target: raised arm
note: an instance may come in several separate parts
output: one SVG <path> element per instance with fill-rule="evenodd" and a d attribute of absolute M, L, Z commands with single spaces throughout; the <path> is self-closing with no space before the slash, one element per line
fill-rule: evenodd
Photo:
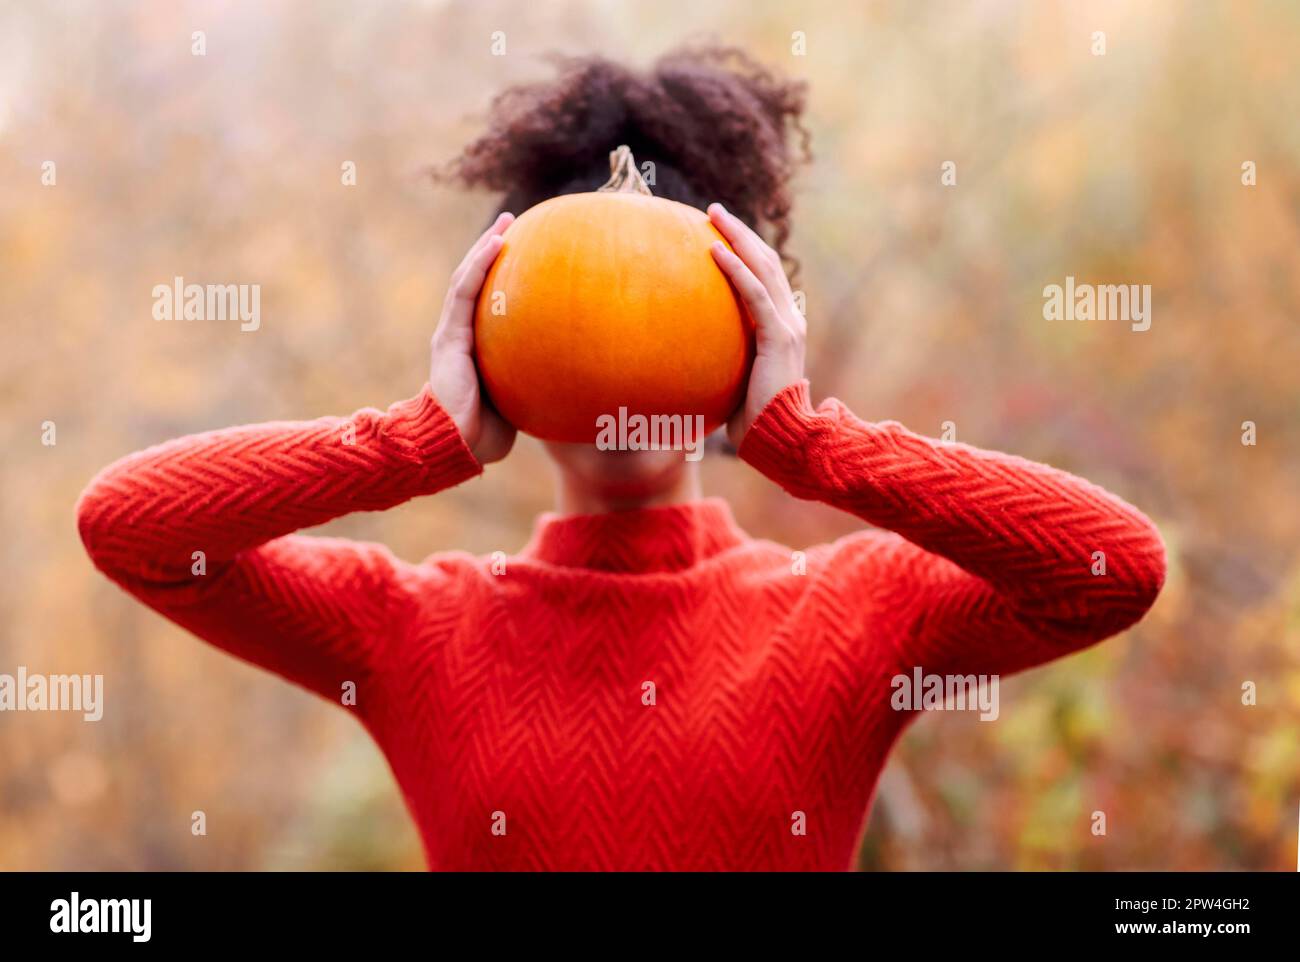
<path fill-rule="evenodd" d="M 513 431 L 482 403 L 472 356 L 472 308 L 487 269 L 498 252 L 508 214 L 480 237 L 453 276 L 433 343 L 430 382 L 418 395 L 382 411 L 366 408 L 349 417 L 252 425 L 181 438 L 126 457 L 102 471 L 83 493 L 77 508 L 80 533 L 94 564 L 134 596 L 213 644 L 336 700 L 344 681 L 359 682 L 383 661 L 403 599 L 399 564 L 383 546 L 291 534 L 354 511 L 384 509 L 451 486 L 481 472 L 481 464 L 504 457 L 513 442 Z"/>
<path fill-rule="evenodd" d="M 458 483 L 481 470 L 455 425 L 426 388 L 420 395 L 382 412 L 366 409 L 350 417 L 238 427 L 183 438 L 130 455 L 101 471 L 82 495 L 77 510 L 80 533 L 95 565 L 137 598 L 212 643 L 333 698 L 342 682 L 368 670 L 381 655 L 395 600 L 395 561 L 384 547 L 287 534 L 357 510 L 381 510 Z"/>
<path fill-rule="evenodd" d="M 1142 618 L 1162 586 L 1165 572 L 1165 548 L 1153 524 L 1135 508 L 1085 480 L 1036 462 L 918 436 L 895 422 L 866 423 L 832 399 L 813 409 L 808 400 L 807 382 L 801 381 L 780 393 L 757 420 L 743 442 L 740 456 L 797 496 L 829 503 L 907 539 L 892 555 L 890 577 L 898 582 L 899 615 L 911 622 L 898 653 L 903 665 L 940 673 L 1006 673 L 1037 664 L 1113 635 Z"/>
<path fill-rule="evenodd" d="M 1158 532 L 1143 514 L 1089 482 L 1055 469 L 1018 458 L 923 438 L 894 422 L 866 423 L 834 399 L 813 410 L 803 375 L 805 327 L 778 258 L 756 234 L 716 204 L 709 215 L 735 251 L 717 243 L 713 254 L 755 320 L 757 348 L 746 401 L 728 427 L 742 457 L 799 498 L 822 500 L 903 537 L 888 557 L 888 573 L 906 630 L 897 634 L 900 664 L 937 672 L 1007 672 L 1045 661 L 1118 632 L 1143 616 L 1165 580 L 1165 551 Z M 833 560 L 845 567 L 846 590 L 852 590 L 854 567 L 877 574 L 881 568 L 857 552 Z"/>

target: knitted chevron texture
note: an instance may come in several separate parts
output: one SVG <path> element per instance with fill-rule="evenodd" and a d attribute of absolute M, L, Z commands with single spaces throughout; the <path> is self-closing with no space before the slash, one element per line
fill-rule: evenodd
<path fill-rule="evenodd" d="M 527 547 L 501 564 L 457 552 L 407 564 L 381 546 L 294 534 L 353 510 L 381 510 L 464 481 L 482 470 L 431 393 L 351 417 L 235 428 L 184 438 L 131 455 L 99 474 L 78 505 L 80 532 L 95 564 L 124 589 L 202 639 L 340 703 L 352 683 L 356 713 L 385 752 L 421 833 L 431 869 L 844 869 L 850 867 L 878 775 L 893 741 L 914 713 L 891 708 L 895 674 L 1008 673 L 1075 651 L 1130 626 L 1150 607 L 1164 579 L 1164 550 L 1159 534 L 1139 511 L 1083 480 L 1037 463 L 919 437 L 895 423 L 863 423 L 834 400 L 812 408 L 805 381 L 774 398 L 744 439 L 740 456 L 797 497 L 834 504 L 876 527 L 802 553 L 743 534 L 719 499 L 601 516 L 542 516 Z"/>

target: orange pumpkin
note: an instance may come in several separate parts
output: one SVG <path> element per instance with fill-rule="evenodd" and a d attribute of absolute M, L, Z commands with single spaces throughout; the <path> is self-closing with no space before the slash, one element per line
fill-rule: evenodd
<path fill-rule="evenodd" d="M 683 204 L 652 196 L 626 146 L 611 153 L 612 180 L 598 191 L 554 197 L 524 212 L 506 231 L 502 250 L 486 278 L 476 307 L 475 332 L 478 366 L 491 402 L 507 420 L 523 431 L 546 440 L 590 443 L 596 439 L 598 417 L 626 415 L 703 415 L 706 432 L 724 422 L 740 403 L 754 349 L 752 325 L 709 250 L 721 237 L 703 212 Z"/>

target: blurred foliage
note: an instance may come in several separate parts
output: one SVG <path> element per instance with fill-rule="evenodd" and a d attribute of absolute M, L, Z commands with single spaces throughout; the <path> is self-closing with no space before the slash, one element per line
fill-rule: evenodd
<path fill-rule="evenodd" d="M 595 51 L 641 63 L 682 40 L 712 36 L 810 81 L 815 163 L 801 175 L 793 250 L 803 260 L 814 392 L 839 396 L 865 418 L 894 418 L 930 435 L 952 420 L 959 439 L 1047 461 L 1108 485 L 1153 516 L 1170 544 L 1170 582 L 1151 615 L 1128 635 L 1003 685 L 1001 723 L 938 713 L 910 729 L 884 774 L 859 861 L 867 868 L 1290 869 L 1295 855 L 1300 776 L 1300 463 L 1300 331 L 1300 7 L 1286 2 L 687 2 L 162 3 L 0 4 L 0 437 L 5 455 L 0 493 L 0 671 L 103 672 L 109 711 L 97 725 L 55 713 L 0 715 L 0 868 L 420 868 L 422 856 L 382 757 L 347 715 L 206 647 L 125 597 L 89 567 L 74 530 L 72 504 L 91 474 L 118 455 L 174 435 L 241 422 L 338 414 L 415 394 L 445 281 L 493 203 L 432 184 L 426 173 L 474 134 L 494 90 L 548 73 L 543 53 Z M 540 448 L 528 441 L 479 483 L 381 515 L 348 517 L 329 531 L 387 542 L 408 559 L 446 548 L 516 550 L 550 497 Z M 753 533 L 801 545 L 849 532 L 854 520 L 791 500 L 739 462 L 710 458 L 705 479 Z M 154 322 L 150 290 L 178 275 L 197 283 L 261 283 L 263 329 L 243 334 L 230 322 Z M 1153 285 L 1153 327 L 1136 334 L 1123 322 L 1044 322 L 1041 288 L 1070 274 L 1085 282 Z M 940 187 L 940 164 L 957 162 L 958 186 Z M 209 835 L 190 836 L 193 810 L 207 812 Z M 1092 811 L 1107 812 L 1108 836 L 1089 834 Z M 207 56 L 191 55 L 191 31 L 206 30 Z M 1259 444 L 1240 444 L 1242 421 L 1258 423 Z M 340 164 L 357 163 L 357 186 L 340 186 Z M 1258 164 L 1258 186 L 1240 184 L 1243 161 Z M 494 30 L 506 31 L 507 56 L 490 55 Z M 1245 680 L 1258 684 L 1258 706 L 1240 704 Z M 41 186 L 44 161 L 57 162 L 57 186 Z M 39 443 L 45 420 L 57 423 L 57 446 Z M 794 30 L 807 32 L 807 56 L 791 54 Z M 1106 31 L 1107 54 L 1091 54 L 1094 30 Z"/>

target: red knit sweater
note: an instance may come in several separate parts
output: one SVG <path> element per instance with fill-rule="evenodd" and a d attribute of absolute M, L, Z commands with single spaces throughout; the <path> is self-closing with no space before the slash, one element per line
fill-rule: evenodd
<path fill-rule="evenodd" d="M 431 393 L 352 417 L 240 427 L 184 438 L 131 455 L 101 472 L 81 498 L 80 533 L 96 565 L 134 596 L 210 643 L 341 703 L 347 682 L 356 686 L 355 712 L 385 752 L 436 869 L 843 869 L 850 867 L 878 775 L 892 743 L 913 713 L 893 710 L 891 678 L 901 672 L 1007 674 L 1085 647 L 1134 623 L 1151 605 L 1164 579 L 1164 548 L 1153 525 L 1135 509 L 1087 482 L 1040 464 L 917 436 L 894 422 L 864 423 L 832 399 L 813 411 L 804 381 L 776 397 L 747 434 L 739 456 L 797 497 L 821 500 L 879 526 L 797 554 L 741 532 L 721 500 L 596 516 L 541 517 L 529 545 L 503 563 L 455 552 L 408 564 L 381 546 L 291 533 L 352 511 L 382 509 L 465 482 L 482 470 Z"/>

